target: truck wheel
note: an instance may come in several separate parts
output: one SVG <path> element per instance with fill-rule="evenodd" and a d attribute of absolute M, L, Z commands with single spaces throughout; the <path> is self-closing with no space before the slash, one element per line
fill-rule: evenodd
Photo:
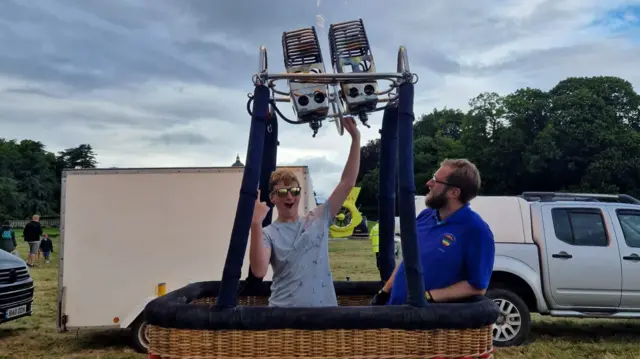
<path fill-rule="evenodd" d="M 516 294 L 510 290 L 499 288 L 487 290 L 486 296 L 494 301 L 498 306 L 500 310 L 500 314 L 497 321 L 494 325 L 493 334 L 494 345 L 500 347 L 517 346 L 522 344 L 528 338 L 531 327 L 531 318 L 529 309 L 523 300 Z"/>
<path fill-rule="evenodd" d="M 138 317 L 132 325 L 130 335 L 131 335 L 132 345 L 135 350 L 140 353 L 147 353 L 148 351 L 149 340 L 148 335 L 148 324 L 142 317 Z"/>
<path fill-rule="evenodd" d="M 396 260 L 401 260 L 402 258 L 402 252 L 401 241 L 397 239 L 395 239 L 394 242 L 394 253 Z"/>

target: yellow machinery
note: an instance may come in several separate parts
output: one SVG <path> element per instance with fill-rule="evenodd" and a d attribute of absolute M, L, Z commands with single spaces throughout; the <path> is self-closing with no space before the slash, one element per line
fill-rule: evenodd
<path fill-rule="evenodd" d="M 356 206 L 356 201 L 361 189 L 360 187 L 354 187 L 345 201 L 343 205 L 332 221 L 330 228 L 329 234 L 331 238 L 344 238 L 352 236 L 355 228 L 359 226 L 363 221 L 363 217 Z"/>

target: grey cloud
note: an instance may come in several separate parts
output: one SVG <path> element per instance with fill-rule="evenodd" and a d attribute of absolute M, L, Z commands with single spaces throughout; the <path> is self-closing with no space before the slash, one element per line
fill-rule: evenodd
<path fill-rule="evenodd" d="M 14 94 L 32 95 L 45 97 L 52 98 L 62 98 L 63 96 L 49 92 L 43 89 L 25 86 L 26 87 L 4 89 L 3 93 Z"/>
<path fill-rule="evenodd" d="M 294 165 L 305 165 L 309 167 L 311 172 L 318 173 L 331 173 L 340 172 L 343 167 L 335 163 L 330 161 L 325 157 L 306 157 L 298 159 L 291 164 Z"/>
<path fill-rule="evenodd" d="M 608 11 L 631 1 L 561 0 L 534 3 L 457 0 L 447 2 L 403 1 L 397 4 L 348 0 L 318 0 L 236 1 L 188 0 L 176 1 L 116 0 L 103 1 L 67 0 L 0 1 L 0 120 L 7 136 L 36 138 L 53 147 L 61 148 L 92 142 L 104 165 L 184 164 L 228 165 L 245 152 L 250 118 L 245 109 L 246 93 L 252 91 L 251 77 L 257 69 L 259 45 L 268 47 L 270 71 L 282 71 L 281 32 L 315 24 L 315 15 L 323 15 L 326 29 L 318 29 L 328 68 L 330 64 L 326 34 L 330 23 L 363 17 L 379 71 L 394 70 L 398 45 L 407 45 L 412 69 L 421 76 L 416 89 L 416 110 L 445 106 L 464 106 L 468 98 L 482 91 L 507 91 L 524 86 L 548 87 L 570 74 L 613 74 L 625 77 L 637 85 L 640 79 L 635 60 L 640 55 L 637 41 L 631 45 L 628 39 L 633 30 L 618 31 L 622 37 L 614 41 L 605 21 L 596 29 L 590 27 Z M 339 158 L 348 151 L 348 138 L 338 138 L 332 123 L 326 122 L 314 140 L 307 125 L 293 126 L 280 121 L 280 161 L 308 165 L 319 192 L 330 191 L 339 178 L 343 163 L 334 163 L 326 158 Z M 292 116 L 289 104 L 279 104 L 285 115 Z M 381 114 L 373 114 L 370 123 L 379 126 Z M 278 89 L 286 90 L 286 82 L 278 82 Z M 373 130 L 363 129 L 370 137 Z"/>
<path fill-rule="evenodd" d="M 436 73 L 445 74 L 458 73 L 460 70 L 460 66 L 457 61 L 440 51 L 433 48 L 426 47 L 424 48 L 417 48 L 411 52 L 411 59 L 419 59 L 419 63 L 425 67 Z"/>
<path fill-rule="evenodd" d="M 391 13 L 398 26 L 404 30 L 400 33 L 410 33 L 421 34 L 411 39 L 411 43 L 419 48 L 421 44 L 438 43 L 441 51 L 448 52 L 455 56 L 463 52 L 468 52 L 493 46 L 513 40 L 523 36 L 534 34 L 542 29 L 561 21 L 569 21 L 568 11 L 575 11 L 574 7 L 565 6 L 566 10 L 562 8 L 562 4 L 550 1 L 544 1 L 536 4 L 531 13 L 526 16 L 512 18 L 506 17 L 499 11 L 495 11 L 496 4 L 490 1 L 478 1 L 455 0 L 445 3 L 412 3 L 417 8 L 423 8 L 425 16 L 421 16 L 419 11 L 404 21 L 397 19 L 401 12 Z"/>
<path fill-rule="evenodd" d="M 344 164 L 337 164 L 329 160 L 325 157 L 304 157 L 289 163 L 292 165 L 303 165 L 308 166 L 311 178 L 313 182 L 314 189 L 319 197 L 323 198 L 329 196 L 331 192 L 340 179 L 341 173 L 344 167 Z"/>
<path fill-rule="evenodd" d="M 47 126 L 55 123 L 56 126 L 76 126 L 83 127 L 88 126 L 94 129 L 116 128 L 129 130 L 142 129 L 161 129 L 185 121 L 161 116 L 154 116 L 136 111 L 126 111 L 125 106 L 120 107 L 117 103 L 104 102 L 97 105 L 80 101 L 70 103 L 66 106 L 62 104 L 52 109 L 49 103 L 38 101 L 38 97 L 53 100 L 60 99 L 53 96 L 48 96 L 32 89 L 28 92 L 36 99 L 31 102 L 24 100 L 20 102 L 32 105 L 23 107 L 9 102 L 0 102 L 0 123 L 14 123 L 18 122 L 29 123 L 34 126 Z M 24 93 L 24 89 L 4 92 L 15 94 Z"/>
<path fill-rule="evenodd" d="M 146 138 L 152 145 L 171 146 L 177 145 L 180 146 L 185 145 L 196 146 L 208 144 L 212 144 L 212 140 L 199 133 L 187 132 L 175 132 L 171 133 L 167 133 L 152 137 Z"/>
<path fill-rule="evenodd" d="M 426 46 L 411 46 L 421 42 L 422 36 L 414 37 L 422 32 L 419 27 L 407 21 L 407 8 L 411 10 L 425 8 L 424 3 L 417 0 L 408 0 L 399 6 L 370 2 L 365 6 L 352 1 L 322 1 L 320 7 L 316 6 L 316 0 L 279 0 L 276 7 L 272 2 L 267 6 L 261 0 L 251 0 L 239 2 L 219 2 L 203 1 L 183 2 L 175 6 L 199 19 L 197 26 L 207 32 L 221 31 L 235 37 L 245 39 L 245 44 L 250 45 L 251 56 L 255 59 L 249 71 L 254 71 L 257 66 L 257 51 L 259 46 L 263 44 L 267 46 L 270 67 L 276 71 L 282 71 L 281 32 L 315 25 L 315 15 L 322 15 L 324 19 L 324 29 L 317 28 L 327 68 L 331 66 L 328 48 L 327 32 L 330 24 L 338 22 L 363 18 L 372 47 L 376 47 L 374 57 L 395 60 L 399 45 L 408 45 L 415 63 L 422 63 L 432 71 L 439 73 L 448 73 L 457 72 L 459 67 L 455 60 L 438 49 Z M 401 38 L 395 34 L 401 31 L 405 34 Z M 419 11 L 421 22 L 426 17 Z M 388 63 L 383 67 L 391 66 L 395 67 L 395 63 Z"/>
<path fill-rule="evenodd" d="M 259 45 L 266 36 L 280 35 L 282 31 L 309 26 L 315 22 L 315 16 L 319 11 L 316 5 L 316 0 L 282 0 L 267 3 L 260 0 L 232 1 L 221 1 L 196 0 L 189 2 L 177 2 L 172 4 L 178 11 L 186 12 L 196 17 L 198 28 L 207 31 L 222 31 L 236 37 L 247 39 L 254 38 L 255 44 Z M 322 9 L 326 11 L 327 5 Z"/>
<path fill-rule="evenodd" d="M 146 110 L 153 116 L 157 116 L 158 120 L 162 120 L 163 125 L 167 125 L 166 121 L 170 121 L 175 124 L 178 123 L 188 123 L 189 121 L 201 118 L 213 118 L 225 121 L 234 122 L 235 118 L 229 116 L 230 114 L 239 112 L 243 109 L 240 107 L 235 108 L 230 104 L 225 104 L 223 99 L 212 99 L 209 101 L 196 102 L 190 101 L 183 104 L 179 103 L 171 103 L 165 104 L 161 102 L 146 104 L 140 104 L 139 108 Z M 247 113 L 245 117 L 249 116 Z"/>
<path fill-rule="evenodd" d="M 5 17 L 3 51 L 0 55 L 0 73 L 21 77 L 25 79 L 68 84 L 82 91 L 99 88 L 119 86 L 161 79 L 195 82 L 237 82 L 237 79 L 229 80 L 236 67 L 246 71 L 250 66 L 240 52 L 227 49 L 212 43 L 203 44 L 198 48 L 188 32 L 180 32 L 180 27 L 168 37 L 157 31 L 176 22 L 174 12 L 154 12 L 154 8 L 162 8 L 163 4 L 138 8 L 132 15 L 124 16 L 132 9 L 123 7 L 124 2 L 86 2 L 74 1 L 42 2 L 42 8 L 29 7 L 16 1 L 0 2 L 0 13 Z"/>
<path fill-rule="evenodd" d="M 74 0 L 44 1 L 27 5 L 22 2 L 8 0 L 0 4 L 0 18 L 6 19 L 2 28 L 3 51 L 0 55 L 0 73 L 33 81 L 65 84 L 79 92 L 105 88 L 115 88 L 155 80 L 175 80 L 251 90 L 250 80 L 257 67 L 257 51 L 260 44 L 268 45 L 270 64 L 274 71 L 282 71 L 281 37 L 282 31 L 313 25 L 316 14 L 324 14 L 327 23 L 347 20 L 370 14 L 370 10 L 341 1 L 323 4 L 318 8 L 315 1 L 280 1 L 279 6 L 267 5 L 260 1 L 226 2 L 199 1 L 168 3 L 159 3 L 147 7 L 140 1 L 121 1 L 93 2 Z M 421 49 L 415 53 L 433 72 L 457 72 L 455 62 L 433 49 Z M 389 36 L 387 28 L 374 26 L 379 14 L 366 22 L 373 44 L 384 44 Z M 389 49 L 393 58 L 399 43 Z M 326 49 L 326 33 L 321 41 Z M 326 65 L 331 66 L 326 53 Z"/>
<path fill-rule="evenodd" d="M 628 80 L 640 80 L 637 73 L 630 71 L 640 54 L 640 47 L 626 48 L 622 39 L 611 38 L 606 40 L 596 41 L 589 43 L 563 47 L 532 51 L 526 54 L 518 55 L 498 64 L 465 69 L 473 73 L 483 75 L 497 74 L 506 72 L 517 73 L 529 85 L 517 84 L 523 86 L 553 86 L 559 81 L 569 76 L 596 76 L 604 74 L 614 74 L 614 76 L 620 76 Z M 618 66 L 608 68 L 607 64 L 614 61 Z M 537 76 L 544 71 L 547 76 Z M 594 57 L 593 53 L 600 53 L 599 57 Z M 548 75 L 557 73 L 557 77 Z M 540 81 L 547 81 L 541 85 Z"/>

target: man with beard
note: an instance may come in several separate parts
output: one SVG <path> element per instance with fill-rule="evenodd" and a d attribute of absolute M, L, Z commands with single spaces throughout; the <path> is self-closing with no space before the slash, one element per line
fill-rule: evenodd
<path fill-rule="evenodd" d="M 493 269 L 495 248 L 493 235 L 487 223 L 469 207 L 469 202 L 477 196 L 480 188 L 480 175 L 475 165 L 465 159 L 443 160 L 441 166 L 427 183 L 429 190 L 425 202 L 428 208 L 422 211 L 417 217 L 417 237 L 423 270 L 423 277 L 427 302 L 446 302 L 484 294 L 489 284 Z M 390 278 L 372 301 L 373 305 L 393 305 L 406 304 L 407 288 L 404 263 L 400 263 Z"/>

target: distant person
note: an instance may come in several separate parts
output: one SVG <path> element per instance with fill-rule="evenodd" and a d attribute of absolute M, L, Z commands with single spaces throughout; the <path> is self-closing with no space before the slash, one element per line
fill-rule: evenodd
<path fill-rule="evenodd" d="M 372 245 L 372 249 L 375 256 L 376 262 L 376 266 L 380 275 L 381 280 L 384 281 L 384 277 L 383 277 L 381 272 L 380 271 L 380 263 L 379 240 L 379 225 L 377 222 L 372 228 L 369 233 L 369 237 Z"/>
<path fill-rule="evenodd" d="M 14 231 L 12 229 L 9 221 L 5 221 L 0 229 L 0 249 L 10 253 L 15 254 L 16 252 L 17 244 Z"/>
<path fill-rule="evenodd" d="M 41 236 L 43 232 L 42 228 L 39 222 L 40 218 L 39 215 L 33 215 L 32 220 L 26 224 L 23 230 L 23 235 L 24 239 L 29 245 L 29 253 L 27 261 L 27 265 L 32 268 L 34 265 L 35 258 L 38 253 Z"/>
<path fill-rule="evenodd" d="M 50 255 L 53 251 L 53 244 L 47 233 L 45 233 L 44 235 L 43 233 L 43 238 L 40 243 L 40 250 L 42 253 L 45 260 L 45 263 L 50 263 Z"/>

